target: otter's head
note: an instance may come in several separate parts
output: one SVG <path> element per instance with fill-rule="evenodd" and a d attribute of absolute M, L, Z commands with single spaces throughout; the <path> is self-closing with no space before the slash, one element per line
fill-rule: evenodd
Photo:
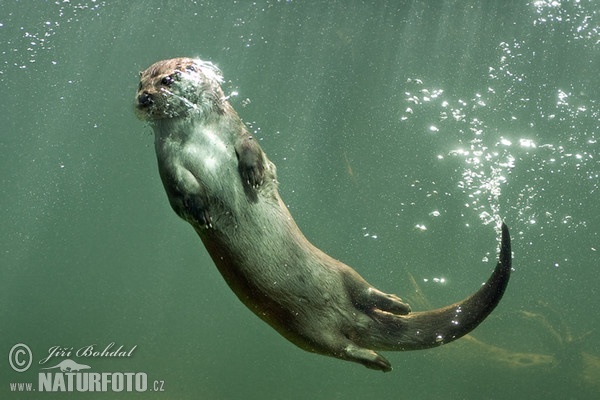
<path fill-rule="evenodd" d="M 220 86 L 223 79 L 220 70 L 211 63 L 197 59 L 185 58 L 176 58 L 157 62 L 140 73 L 140 81 L 136 97 L 136 111 L 139 118 L 151 121 L 168 118 L 185 117 L 196 115 L 206 115 L 211 112 L 219 112 L 223 109 L 225 98 Z"/>

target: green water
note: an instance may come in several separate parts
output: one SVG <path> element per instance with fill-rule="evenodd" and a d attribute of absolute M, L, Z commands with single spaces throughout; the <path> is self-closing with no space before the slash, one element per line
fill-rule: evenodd
<path fill-rule="evenodd" d="M 212 1 L 82 1 L 0 1 L 0 166 L 2 191 L 0 195 L 0 398 L 279 399 L 596 399 L 600 396 L 599 306 L 599 132 L 600 3 L 593 1 Z M 489 276 L 497 249 L 496 221 L 501 217 L 511 227 L 515 272 L 502 303 L 470 338 L 430 351 L 385 354 L 395 367 L 389 375 L 299 350 L 244 308 L 224 283 L 192 229 L 172 213 L 157 174 L 151 131 L 132 112 L 138 72 L 157 60 L 182 55 L 196 56 L 213 61 L 224 71 L 226 93 L 239 92 L 231 102 L 260 139 L 262 147 L 277 166 L 282 196 L 304 232 L 315 245 L 352 266 L 379 289 L 399 294 L 418 309 L 449 304 L 473 292 Z M 40 367 L 51 366 L 66 358 L 91 366 L 90 372 L 146 372 L 149 391 L 121 393 L 28 393 L 11 391 L 10 383 L 32 382 L 37 390 Z M 93 344 L 101 350 L 111 343 L 133 351 L 128 358 L 59 356 L 40 366 L 52 346 L 76 350 Z M 32 367 L 19 374 L 8 363 L 12 347 L 20 342 L 32 350 Z M 13 353 L 13 362 L 23 363 L 26 355 Z M 162 382 L 162 391 L 151 390 L 155 381 Z M 409 279 L 412 274 L 423 298 Z"/>

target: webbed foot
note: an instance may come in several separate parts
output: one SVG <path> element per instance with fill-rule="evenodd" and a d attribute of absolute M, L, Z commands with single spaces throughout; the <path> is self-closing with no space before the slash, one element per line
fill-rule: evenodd
<path fill-rule="evenodd" d="M 365 298 L 366 303 L 374 308 L 394 314 L 399 315 L 405 315 L 410 313 L 411 309 L 409 305 L 401 300 L 402 299 L 395 295 L 382 292 L 372 287 L 367 290 L 367 295 Z"/>
<path fill-rule="evenodd" d="M 344 359 L 351 361 L 357 362 L 368 368 L 385 372 L 388 372 L 392 370 L 391 365 L 387 359 L 375 352 L 375 351 L 360 347 L 354 344 L 349 344 L 344 349 Z"/>

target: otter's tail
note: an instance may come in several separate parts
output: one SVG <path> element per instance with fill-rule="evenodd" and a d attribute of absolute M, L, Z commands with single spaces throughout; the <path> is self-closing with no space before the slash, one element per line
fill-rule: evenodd
<path fill-rule="evenodd" d="M 502 227 L 502 239 L 499 260 L 490 278 L 477 292 L 462 301 L 443 308 L 429 311 L 411 313 L 404 316 L 393 315 L 385 313 L 380 314 L 376 318 L 380 323 L 380 350 L 414 350 L 435 347 L 455 340 L 465 335 L 474 329 L 488 316 L 501 300 L 509 280 L 511 269 L 511 247 L 509 231 L 507 227 L 503 222 Z"/>

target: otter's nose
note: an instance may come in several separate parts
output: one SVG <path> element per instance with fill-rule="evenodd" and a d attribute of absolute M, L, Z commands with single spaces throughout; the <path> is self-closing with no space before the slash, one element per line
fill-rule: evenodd
<path fill-rule="evenodd" d="M 146 92 L 144 92 L 138 96 L 138 104 L 140 108 L 144 108 L 149 106 L 153 104 L 153 100 L 152 95 Z"/>

